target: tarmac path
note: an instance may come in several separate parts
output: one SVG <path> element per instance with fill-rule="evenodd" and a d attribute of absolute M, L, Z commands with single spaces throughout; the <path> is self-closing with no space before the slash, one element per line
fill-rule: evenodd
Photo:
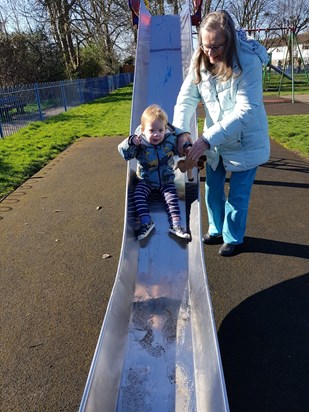
<path fill-rule="evenodd" d="M 116 273 L 122 238 L 125 195 L 126 164 L 117 152 L 117 146 L 123 137 L 81 138 L 0 203 L 0 245 L 1 251 L 0 284 L 0 312 L 1 412 L 38 412 L 77 411 L 80 402 Z M 223 258 L 218 255 L 218 245 L 204 247 L 205 258 L 231 412 L 304 412 L 309 406 L 309 331 L 308 327 L 309 301 L 309 218 L 308 214 L 309 162 L 272 142 L 271 158 L 267 164 L 259 168 L 253 190 L 248 220 L 247 233 L 242 253 L 230 258 Z M 203 228 L 207 229 L 206 212 L 203 208 Z M 265 104 L 269 114 L 274 105 Z"/>

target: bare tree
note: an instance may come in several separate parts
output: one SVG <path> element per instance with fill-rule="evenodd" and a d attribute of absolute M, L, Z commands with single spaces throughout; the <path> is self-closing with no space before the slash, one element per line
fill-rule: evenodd
<path fill-rule="evenodd" d="M 72 31 L 72 15 L 74 12 L 74 7 L 76 6 L 77 0 L 37 0 L 48 13 L 53 36 L 60 50 L 61 50 L 68 74 L 71 77 L 78 67 L 78 61 L 73 39 L 74 34 Z"/>
<path fill-rule="evenodd" d="M 309 21 L 309 4 L 307 0 L 273 0 L 272 7 L 265 14 L 265 24 L 269 29 L 266 38 L 268 48 L 272 48 L 284 45 L 288 46 L 287 51 L 287 64 L 292 65 L 292 57 L 294 54 L 290 40 L 291 40 L 291 35 L 295 36 L 299 33 L 308 29 Z M 277 13 L 272 13 L 273 8 L 277 10 Z"/>
<path fill-rule="evenodd" d="M 281 30 L 285 30 L 284 33 L 288 30 L 292 20 L 295 27 L 296 34 L 309 28 L 309 4 L 308 0 L 272 0 L 270 6 L 266 12 L 265 17 L 265 23 L 270 27 L 274 27 L 281 28 Z M 276 10 L 276 13 L 273 13 L 272 10 Z"/>
<path fill-rule="evenodd" d="M 225 0 L 214 0 L 216 1 L 210 0 L 204 0 L 203 5 L 204 3 L 203 8 L 202 17 L 204 17 L 210 12 L 226 8 Z"/>
<path fill-rule="evenodd" d="M 262 23 L 264 15 L 268 8 L 272 0 L 235 0 L 229 2 L 227 9 L 235 19 L 236 25 L 245 29 L 255 31 Z"/>
<path fill-rule="evenodd" d="M 107 72 L 111 73 L 116 71 L 123 60 L 134 54 L 134 29 L 132 25 L 130 12 L 128 4 L 126 0 L 118 0 L 111 2 L 107 0 L 78 0 L 79 6 L 80 19 L 79 24 L 75 24 L 75 28 L 79 38 L 83 40 L 83 47 L 93 43 L 98 46 L 99 53 L 98 58 L 103 62 Z"/>

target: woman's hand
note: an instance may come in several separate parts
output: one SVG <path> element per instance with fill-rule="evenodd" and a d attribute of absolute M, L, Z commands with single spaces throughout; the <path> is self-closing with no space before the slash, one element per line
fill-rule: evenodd
<path fill-rule="evenodd" d="M 203 138 L 199 138 L 193 143 L 192 147 L 187 150 L 187 157 L 191 160 L 197 162 L 199 158 L 203 155 L 204 155 L 204 152 L 210 148 L 210 147 L 209 143 L 204 140 Z"/>

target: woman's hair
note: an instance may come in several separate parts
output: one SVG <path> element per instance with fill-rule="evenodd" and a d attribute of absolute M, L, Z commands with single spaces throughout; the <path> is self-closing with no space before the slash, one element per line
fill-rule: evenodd
<path fill-rule="evenodd" d="M 152 122 L 159 119 L 160 120 L 164 121 L 164 122 L 167 126 L 168 120 L 168 119 L 167 115 L 163 109 L 159 106 L 155 104 L 154 104 L 147 107 L 142 114 L 141 119 L 141 126 L 143 130 L 145 128 L 145 124 L 148 120 L 148 122 Z"/>
<path fill-rule="evenodd" d="M 221 31 L 225 37 L 225 42 L 223 60 L 214 65 L 210 63 L 210 61 L 206 53 L 199 47 L 194 63 L 194 67 L 196 75 L 196 84 L 200 83 L 201 79 L 201 65 L 203 64 L 207 70 L 215 76 L 221 81 L 225 81 L 230 79 L 234 75 L 233 70 L 233 60 L 235 57 L 241 71 L 236 75 L 240 75 L 242 69 L 240 63 L 237 51 L 236 36 L 237 36 L 234 23 L 230 15 L 224 10 L 210 13 L 205 17 L 200 26 L 198 38 L 199 46 L 202 44 L 201 35 L 202 30 L 211 31 Z"/>

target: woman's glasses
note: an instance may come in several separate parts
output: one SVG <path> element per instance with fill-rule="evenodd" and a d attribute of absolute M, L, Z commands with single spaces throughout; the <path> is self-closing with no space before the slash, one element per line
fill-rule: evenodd
<path fill-rule="evenodd" d="M 204 52 L 209 52 L 211 50 L 214 52 L 218 52 L 222 50 L 225 46 L 225 42 L 224 44 L 216 46 L 206 45 L 200 44 L 199 48 L 200 47 Z"/>

